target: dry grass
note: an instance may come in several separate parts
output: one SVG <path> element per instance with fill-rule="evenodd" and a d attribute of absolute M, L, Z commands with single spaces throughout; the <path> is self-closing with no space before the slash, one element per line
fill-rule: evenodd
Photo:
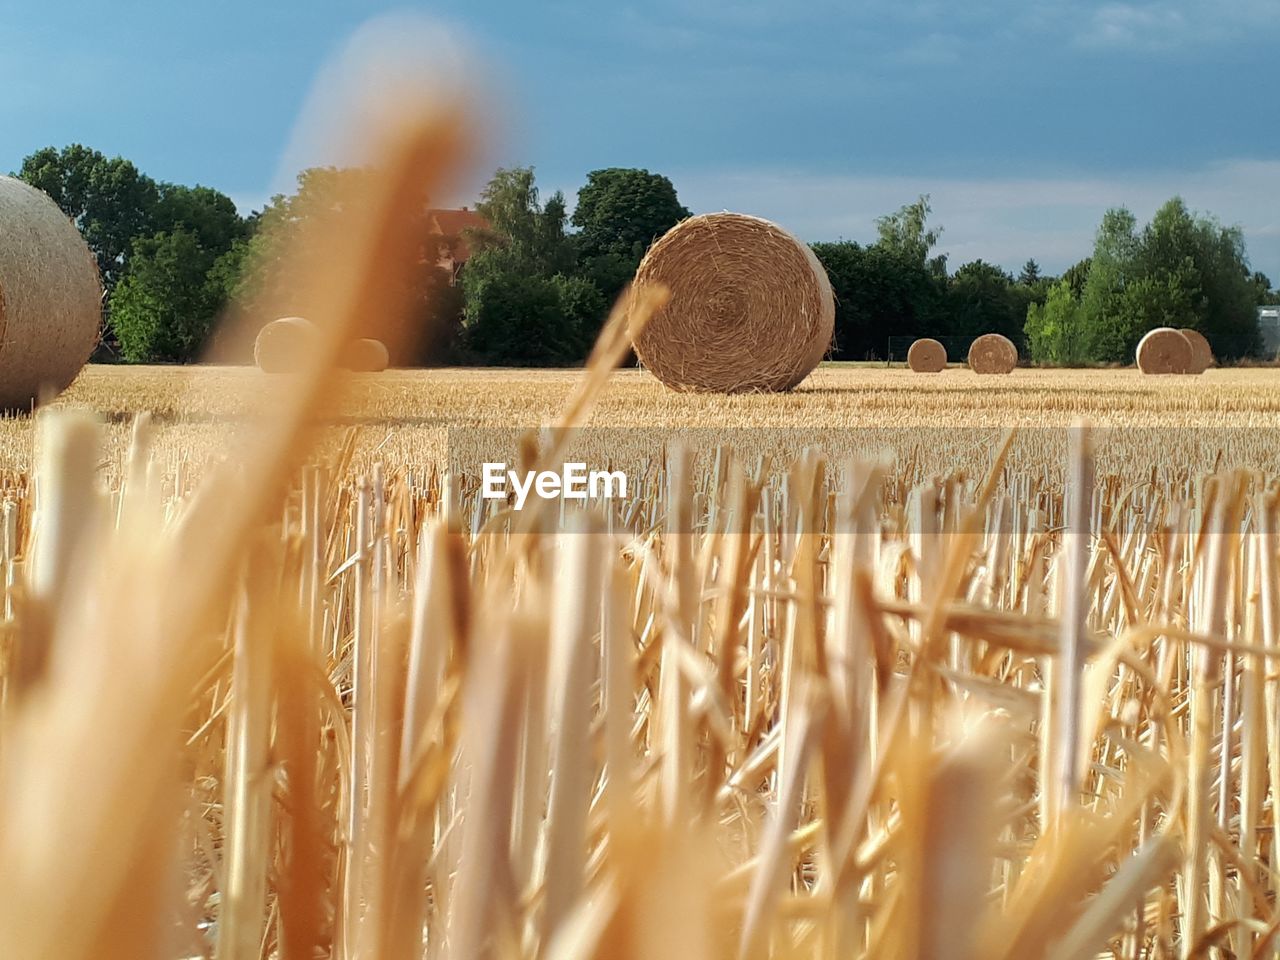
<path fill-rule="evenodd" d="M 1265 954 L 1273 940 L 1280 736 L 1274 640 L 1280 596 L 1277 491 L 1266 475 L 1221 471 L 1188 484 L 1119 485 L 1084 445 L 1072 454 L 1073 487 L 1012 465 L 1012 445 L 991 445 L 986 476 L 923 478 L 908 464 L 804 455 L 766 471 L 723 449 L 710 469 L 673 448 L 628 516 L 569 518 L 562 535 L 534 535 L 531 521 L 397 467 L 356 470 L 349 444 L 273 494 L 250 459 L 210 466 L 183 496 L 165 478 L 163 437 L 212 428 L 183 418 L 219 397 L 228 434 L 255 434 L 256 380 L 232 370 L 133 374 L 174 390 L 167 422 L 106 425 L 54 417 L 40 446 L 48 500 L 41 520 L 21 479 L 4 496 L 5 721 L 0 779 L 0 866 L 32 879 L 0 912 L 4 954 L 28 957 L 667 957 L 1154 957 Z M 522 418 L 560 406 L 568 422 L 614 423 L 646 396 L 652 417 L 705 424 L 710 409 L 798 416 L 775 398 L 671 398 L 629 373 L 608 387 L 595 375 L 436 372 L 359 381 L 352 417 L 431 389 L 436 412 L 483 395 L 486 417 L 515 416 L 517 397 L 492 385 L 523 381 Z M 1275 395 L 1266 372 L 1215 372 L 1231 392 L 1171 381 L 1167 406 L 1219 425 L 1223 396 L 1241 398 L 1230 423 L 1262 416 Z M 870 397 L 902 396 L 908 373 L 833 369 L 793 400 L 811 425 L 833 398 Z M 1013 394 L 1028 419 L 1055 394 L 983 389 L 965 375 L 914 395 L 921 409 Z M 1157 423 L 1161 401 L 1134 374 L 1042 374 L 1061 391 L 1085 376 Z M 104 492 L 98 437 L 128 428 L 131 450 Z M 874 388 L 832 390 L 858 377 Z"/>
<path fill-rule="evenodd" d="M 785 396 L 752 395 L 724 396 L 672 393 L 641 371 L 619 370 L 601 397 L 590 424 L 599 427 L 740 431 L 746 429 L 911 429 L 1067 426 L 1077 415 L 1100 427 L 1150 427 L 1249 430 L 1272 427 L 1280 410 L 1280 373 L 1266 369 L 1216 369 L 1200 377 L 1145 378 L 1135 370 L 1071 371 L 1020 370 L 994 381 L 954 366 L 936 377 L 921 378 L 900 367 L 830 365 L 822 367 L 796 391 Z M 354 427 L 354 464 L 365 470 L 375 462 L 418 469 L 441 462 L 448 427 L 535 427 L 551 421 L 566 401 L 581 371 L 445 369 L 356 376 L 340 411 L 332 412 L 330 444 L 336 444 Z M 149 410 L 156 429 L 156 454 L 171 472 L 180 460 L 193 470 L 225 451 L 228 440 L 264 411 L 273 389 L 270 379 L 250 367 L 163 368 L 90 366 L 56 405 L 60 408 L 86 407 L 109 420 L 104 457 L 111 475 L 119 473 L 133 415 Z M 27 469 L 33 453 L 31 419 L 0 419 L 0 468 Z"/>

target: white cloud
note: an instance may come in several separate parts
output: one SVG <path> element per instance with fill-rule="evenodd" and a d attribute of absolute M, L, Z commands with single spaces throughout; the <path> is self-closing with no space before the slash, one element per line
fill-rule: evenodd
<path fill-rule="evenodd" d="M 1159 0 L 1146 3 L 1107 2 L 1100 5 L 1085 18 L 1084 27 L 1075 36 L 1076 43 L 1086 48 L 1161 51 L 1229 42 L 1245 36 L 1260 28 L 1268 28 L 1274 33 L 1280 14 L 1280 3 L 1275 0 L 1244 0 L 1225 4 L 1215 0 Z"/>
<path fill-rule="evenodd" d="M 1090 253 L 1096 227 L 1107 207 L 1127 205 L 1143 223 L 1171 196 L 1181 195 L 1190 207 L 1243 229 L 1254 266 L 1280 280 L 1280 194 L 1273 187 L 1280 178 L 1280 160 L 1237 160 L 1194 171 L 1154 171 L 1115 175 L 1031 178 L 953 178 L 817 175 L 797 171 L 676 173 L 672 175 L 684 203 L 696 212 L 730 209 L 771 218 L 809 241 L 838 239 L 874 240 L 874 220 L 925 193 L 931 195 L 933 222 L 944 227 L 940 248 L 949 254 L 952 267 L 978 257 L 1015 270 L 1030 256 L 1057 272 Z"/>
<path fill-rule="evenodd" d="M 1189 22 L 1182 12 L 1166 4 L 1141 5 L 1119 3 L 1104 5 L 1094 12 L 1085 31 L 1077 38 L 1082 45 L 1090 47 L 1112 48 L 1171 49 L 1179 46 L 1188 35 Z"/>

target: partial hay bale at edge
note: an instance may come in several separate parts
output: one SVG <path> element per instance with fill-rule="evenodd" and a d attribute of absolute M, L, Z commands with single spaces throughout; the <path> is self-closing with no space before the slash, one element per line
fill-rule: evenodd
<path fill-rule="evenodd" d="M 389 367 L 390 361 L 388 348 L 382 341 L 364 337 L 351 342 L 343 352 L 342 366 L 349 371 L 375 373 L 384 371 Z"/>
<path fill-rule="evenodd" d="M 649 248 L 636 274 L 636 287 L 652 282 L 669 288 L 670 300 L 635 338 L 635 351 L 642 365 L 669 387 L 675 390 L 728 393 L 785 391 L 793 388 L 808 376 L 830 349 L 835 317 L 834 298 L 826 272 L 808 246 L 777 225 L 758 217 L 728 212 L 695 216 L 679 223 Z"/>
<path fill-rule="evenodd" d="M 27 412 L 40 401 L 64 391 L 85 366 L 98 342 L 101 322 L 102 285 L 96 260 L 75 226 L 47 195 L 19 180 L 0 175 L 0 411 Z"/>
<path fill-rule="evenodd" d="M 967 359 L 969 367 L 977 374 L 1009 374 L 1017 366 L 1018 358 L 1017 348 L 1012 341 L 1000 334 L 990 333 L 977 337 L 970 347 Z"/>
<path fill-rule="evenodd" d="M 947 355 L 945 347 L 936 339 L 928 338 L 922 338 L 914 341 L 908 351 L 907 360 L 909 368 L 914 372 L 921 373 L 933 373 L 940 372 L 945 368 L 947 361 Z"/>
<path fill-rule="evenodd" d="M 272 374 L 289 373 L 298 371 L 313 348 L 317 333 L 313 324 L 303 317 L 285 317 L 270 322 L 263 326 L 255 340 L 254 353 L 255 364 L 264 372 Z"/>
<path fill-rule="evenodd" d="M 1140 341 L 1135 352 L 1136 363 L 1143 374 L 1184 374 L 1190 372 L 1193 362 L 1193 348 L 1190 340 L 1178 330 L 1170 327 L 1161 327 L 1150 330 Z"/>
<path fill-rule="evenodd" d="M 1188 372 L 1195 374 L 1202 374 L 1215 363 L 1215 358 L 1210 344 L 1203 334 L 1196 330 L 1188 328 L 1183 328 L 1178 331 L 1189 341 L 1192 349 L 1192 362 Z"/>

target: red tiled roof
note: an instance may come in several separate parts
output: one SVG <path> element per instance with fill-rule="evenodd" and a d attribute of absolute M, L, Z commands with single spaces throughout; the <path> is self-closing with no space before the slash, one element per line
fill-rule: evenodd
<path fill-rule="evenodd" d="M 443 237 L 456 239 L 452 253 L 454 262 L 458 264 L 464 263 L 470 256 L 470 249 L 463 235 L 467 229 L 485 229 L 489 226 L 487 220 L 475 210 L 464 209 L 438 209 L 429 211 L 429 220 L 434 230 Z"/>

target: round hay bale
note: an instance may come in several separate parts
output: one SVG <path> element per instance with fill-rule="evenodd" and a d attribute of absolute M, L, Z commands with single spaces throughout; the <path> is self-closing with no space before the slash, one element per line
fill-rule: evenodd
<path fill-rule="evenodd" d="M 990 333 L 977 337 L 970 346 L 967 359 L 969 367 L 978 374 L 1008 374 L 1017 366 L 1018 356 L 1016 347 L 1011 340 L 999 334 Z"/>
<path fill-rule="evenodd" d="M 382 372 L 388 368 L 390 361 L 388 349 L 381 340 L 365 338 L 355 340 L 349 344 L 344 352 L 342 363 L 345 369 L 355 372 Z"/>
<path fill-rule="evenodd" d="M 667 386 L 675 390 L 729 393 L 784 391 L 799 385 L 829 351 L 834 327 L 834 299 L 827 274 L 809 247 L 778 226 L 758 217 L 726 212 L 691 217 L 673 227 L 648 250 L 637 271 L 636 284 L 656 283 L 669 288 L 670 299 L 633 341 L 641 363 Z"/>
<path fill-rule="evenodd" d="M 939 341 L 931 338 L 922 338 L 914 341 L 909 349 L 907 359 L 908 365 L 911 370 L 918 373 L 934 373 L 942 371 L 945 367 L 947 362 L 947 356 L 945 348 Z"/>
<path fill-rule="evenodd" d="M 1214 364 L 1215 360 L 1211 346 L 1206 338 L 1199 331 L 1187 328 L 1178 330 L 1189 342 L 1192 348 L 1192 362 L 1188 372 L 1195 374 L 1201 374 Z"/>
<path fill-rule="evenodd" d="M 303 366 L 315 342 L 316 330 L 312 322 L 300 317 L 286 317 L 269 322 L 259 331 L 254 348 L 254 359 L 257 366 L 266 373 L 275 374 L 296 372 Z"/>
<path fill-rule="evenodd" d="M 96 261 L 76 227 L 46 194 L 16 179 L 0 175 L 0 410 L 15 412 L 30 410 L 37 402 L 61 392 L 76 378 L 98 343 L 101 320 L 102 287 Z"/>
<path fill-rule="evenodd" d="M 1193 358 L 1193 349 L 1190 340 L 1175 328 L 1161 327 L 1149 331 L 1141 340 L 1136 349 L 1136 361 L 1139 368 L 1144 374 L 1180 374 L 1189 372 L 1192 368 Z"/>

